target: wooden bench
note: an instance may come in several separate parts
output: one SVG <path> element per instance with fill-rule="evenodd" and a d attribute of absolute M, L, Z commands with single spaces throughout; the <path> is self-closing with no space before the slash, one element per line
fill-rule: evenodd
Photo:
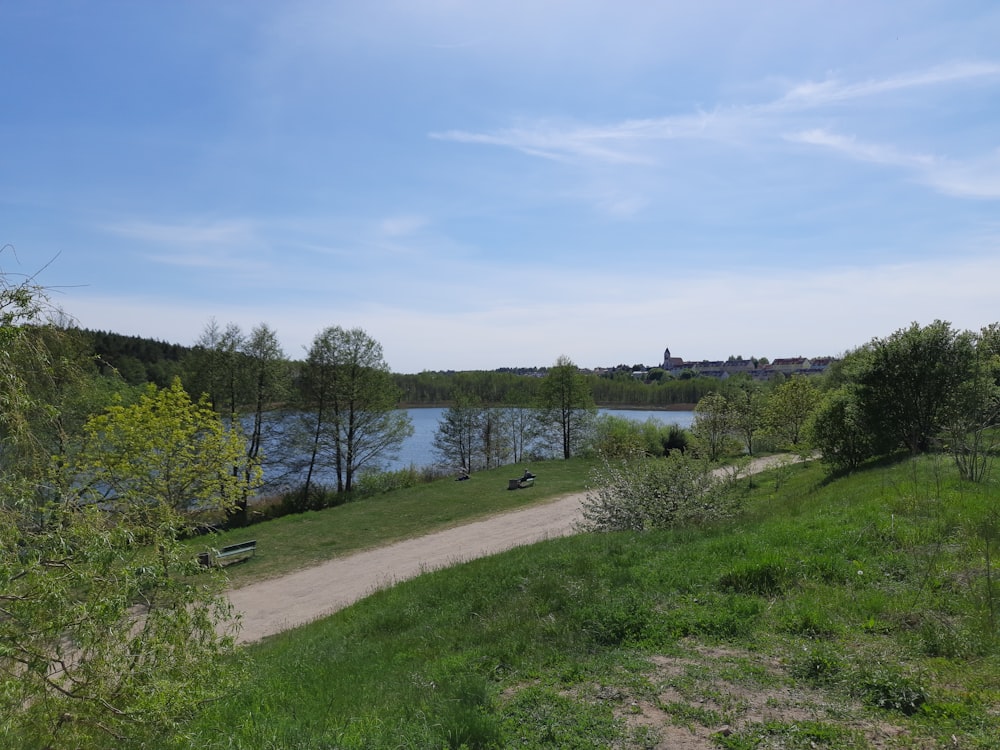
<path fill-rule="evenodd" d="M 244 542 L 225 546 L 211 551 L 210 564 L 220 565 L 225 560 L 229 560 L 232 558 L 243 558 L 255 555 L 257 540 L 252 540 Z"/>

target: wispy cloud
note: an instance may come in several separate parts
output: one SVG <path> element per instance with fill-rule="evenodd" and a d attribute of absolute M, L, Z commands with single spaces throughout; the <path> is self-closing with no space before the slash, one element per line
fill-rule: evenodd
<path fill-rule="evenodd" d="M 240 220 L 174 224 L 139 221 L 131 221 L 108 225 L 104 227 L 109 232 L 145 242 L 175 246 L 211 246 L 243 244 L 256 241 L 255 230 L 251 222 Z"/>
<path fill-rule="evenodd" d="M 893 76 L 850 82 L 834 78 L 796 83 L 776 98 L 758 103 L 721 105 L 716 108 L 655 118 L 631 119 L 602 124 L 591 124 L 543 119 L 521 122 L 512 127 L 482 132 L 452 130 L 429 133 L 430 138 L 459 143 L 507 148 L 531 156 L 591 169 L 602 169 L 640 166 L 661 170 L 673 155 L 662 146 L 668 142 L 697 140 L 730 144 L 738 143 L 749 149 L 791 142 L 823 147 L 855 160 L 911 170 L 920 182 L 941 192 L 960 197 L 993 198 L 1000 196 L 1000 176 L 995 155 L 979 161 L 960 162 L 946 157 L 906 152 L 891 145 L 881 145 L 834 133 L 827 126 L 832 107 L 854 101 L 886 97 L 897 92 L 1000 78 L 1000 63 L 986 62 L 960 62 Z M 613 201 L 614 212 L 629 214 L 648 201 L 642 197 L 630 200 L 625 212 Z M 802 128 L 809 118 L 822 119 L 823 127 Z M 607 210 L 601 201 L 595 201 L 596 207 Z M 789 127 L 801 128 L 789 134 Z"/>
<path fill-rule="evenodd" d="M 544 120 L 487 133 L 475 133 L 458 130 L 429 133 L 431 138 L 469 144 L 489 145 L 510 148 L 526 154 L 556 161 L 591 161 L 612 164 L 633 165 L 652 164 L 656 159 L 641 147 L 650 142 L 702 137 L 708 134 L 718 116 L 710 113 L 695 114 L 657 118 L 631 119 L 604 125 L 564 124 Z"/>
<path fill-rule="evenodd" d="M 807 82 L 795 85 L 783 96 L 768 106 L 774 109 L 791 107 L 800 108 L 813 108 L 871 97 L 914 88 L 921 88 L 979 78 L 1000 76 L 1000 64 L 992 62 L 961 62 L 907 74 L 857 82 L 845 82 L 832 78 L 818 82 Z"/>
<path fill-rule="evenodd" d="M 269 244 L 261 234 L 262 230 L 255 222 L 233 218 L 233 220 L 171 222 L 125 221 L 104 226 L 103 230 L 133 241 L 139 254 L 154 263 L 177 267 L 234 271 L 242 275 L 266 273 L 270 265 L 260 258 L 269 251 Z"/>
<path fill-rule="evenodd" d="M 942 193 L 959 197 L 990 199 L 1000 198 L 1000 151 L 996 151 L 977 161 L 959 161 L 922 154 L 906 153 L 887 145 L 863 142 L 855 138 L 834 133 L 821 129 L 815 129 L 786 135 L 786 140 L 827 149 L 852 159 L 887 166 L 897 167 L 912 172 L 916 180 Z"/>
<path fill-rule="evenodd" d="M 429 219 L 424 216 L 413 214 L 403 214 L 385 218 L 379 224 L 378 230 L 381 235 L 388 237 L 402 237 L 414 234 L 429 224 Z"/>

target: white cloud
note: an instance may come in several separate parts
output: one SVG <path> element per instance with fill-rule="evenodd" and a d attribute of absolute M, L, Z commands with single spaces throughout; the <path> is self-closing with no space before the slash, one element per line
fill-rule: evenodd
<path fill-rule="evenodd" d="M 129 221 L 104 226 L 105 230 L 118 235 L 145 242 L 175 246 L 196 247 L 256 243 L 256 232 L 253 222 L 241 220 L 182 223 L 174 224 L 139 221 Z"/>
<path fill-rule="evenodd" d="M 380 234 L 390 237 L 397 237 L 408 236 L 416 233 L 429 224 L 428 218 L 423 216 L 412 214 L 404 214 L 385 218 L 379 224 L 379 230 Z"/>
<path fill-rule="evenodd" d="M 769 107 L 776 109 L 789 107 L 798 108 L 814 108 L 911 89 L 964 81 L 979 78 L 1000 76 L 1000 64 L 989 61 L 979 62 L 959 62 L 901 75 L 852 83 L 829 79 L 819 82 L 806 82 L 792 86 L 787 93 Z"/>
<path fill-rule="evenodd" d="M 955 161 L 923 154 L 908 154 L 886 145 L 862 142 L 855 138 L 818 129 L 785 135 L 787 141 L 825 148 L 855 160 L 910 170 L 918 181 L 942 193 L 958 197 L 993 199 L 1000 198 L 1000 151 L 993 152 L 978 160 Z"/>
<path fill-rule="evenodd" d="M 988 62 L 960 62 L 898 75 L 848 83 L 833 79 L 793 84 L 778 98 L 756 104 L 720 105 L 709 111 L 697 111 L 655 118 L 629 119 L 601 124 L 558 121 L 548 119 L 524 120 L 511 127 L 481 132 L 452 130 L 429 133 L 431 138 L 465 144 L 494 146 L 592 171 L 601 170 L 606 192 L 631 195 L 626 202 L 604 200 L 600 194 L 590 200 L 598 209 L 616 215 L 631 215 L 650 202 L 650 194 L 640 195 L 635 188 L 637 167 L 663 175 L 675 158 L 684 158 L 689 150 L 676 144 L 695 140 L 740 147 L 740 153 L 757 154 L 789 142 L 820 146 L 859 161 L 906 169 L 914 174 L 917 181 L 943 193 L 959 197 L 990 198 L 1000 197 L 1000 172 L 996 155 L 973 161 L 959 161 L 943 156 L 916 153 L 835 133 L 827 124 L 832 106 L 866 98 L 885 98 L 895 92 L 1000 78 L 1000 63 Z M 725 171 L 732 161 L 719 151 L 707 154 L 712 170 Z M 928 131 L 924 137 L 938 144 L 943 136 Z"/>

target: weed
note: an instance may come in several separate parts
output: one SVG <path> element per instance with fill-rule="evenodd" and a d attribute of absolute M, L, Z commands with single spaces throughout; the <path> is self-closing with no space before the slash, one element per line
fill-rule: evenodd
<path fill-rule="evenodd" d="M 770 597 L 780 595 L 785 589 L 791 578 L 788 567 L 784 561 L 776 557 L 769 557 L 758 563 L 737 568 L 722 575 L 719 580 L 719 586 L 724 591 Z"/>
<path fill-rule="evenodd" d="M 869 705 L 886 710 L 898 711 L 906 715 L 911 715 L 917 712 L 928 699 L 928 692 L 921 680 L 897 666 L 884 663 L 876 662 L 861 668 L 856 680 L 854 690 L 857 696 Z"/>
<path fill-rule="evenodd" d="M 713 739 L 717 745 L 728 750 L 755 750 L 762 747 L 778 747 L 790 750 L 821 748 L 829 748 L 833 750 L 847 750 L 868 748 L 866 741 L 856 732 L 823 722 L 804 721 L 788 723 L 780 722 L 769 722 L 751 725 L 736 733 L 713 735 Z"/>
<path fill-rule="evenodd" d="M 843 676 L 845 667 L 844 661 L 833 647 L 823 644 L 808 647 L 804 647 L 801 653 L 795 655 L 790 665 L 790 672 L 795 677 L 806 681 L 814 685 L 829 685 L 839 680 Z"/>

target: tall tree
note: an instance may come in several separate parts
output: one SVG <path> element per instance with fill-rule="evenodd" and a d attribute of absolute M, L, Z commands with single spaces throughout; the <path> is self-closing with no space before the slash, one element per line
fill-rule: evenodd
<path fill-rule="evenodd" d="M 254 328 L 243 343 L 242 352 L 248 375 L 250 404 L 247 450 L 243 461 L 242 472 L 247 480 L 263 462 L 262 446 L 265 432 L 265 418 L 269 409 L 287 394 L 287 373 L 284 354 L 275 331 L 264 323 Z M 231 516 L 231 522 L 235 525 L 246 525 L 249 496 L 244 496 L 237 504 Z"/>
<path fill-rule="evenodd" d="M 539 399 L 539 418 L 542 424 L 558 433 L 562 452 L 564 459 L 570 458 L 585 436 L 587 429 L 596 413 L 596 408 L 588 382 L 568 356 L 561 355 L 547 373 L 542 381 Z"/>
<path fill-rule="evenodd" d="M 306 361 L 305 388 L 310 447 L 306 483 L 307 494 L 315 469 L 325 456 L 336 473 L 338 492 L 349 492 L 359 471 L 367 467 L 376 467 L 382 459 L 391 457 L 413 430 L 409 417 L 397 409 L 399 394 L 384 358 L 381 345 L 360 328 L 346 329 L 337 326 L 327 328 L 315 337 Z"/>
<path fill-rule="evenodd" d="M 445 461 L 468 473 L 482 467 L 477 465 L 480 424 L 483 411 L 482 405 L 478 398 L 459 392 L 451 406 L 447 408 L 443 414 L 433 437 L 433 446 L 438 455 Z"/>
<path fill-rule="evenodd" d="M 243 350 L 246 344 L 246 337 L 238 324 L 230 323 L 223 329 L 213 317 L 207 324 L 198 339 L 187 363 L 187 384 L 189 392 L 207 395 L 211 405 L 218 413 L 230 418 L 234 418 L 248 399 L 248 386 L 247 369 L 243 360 Z"/>

